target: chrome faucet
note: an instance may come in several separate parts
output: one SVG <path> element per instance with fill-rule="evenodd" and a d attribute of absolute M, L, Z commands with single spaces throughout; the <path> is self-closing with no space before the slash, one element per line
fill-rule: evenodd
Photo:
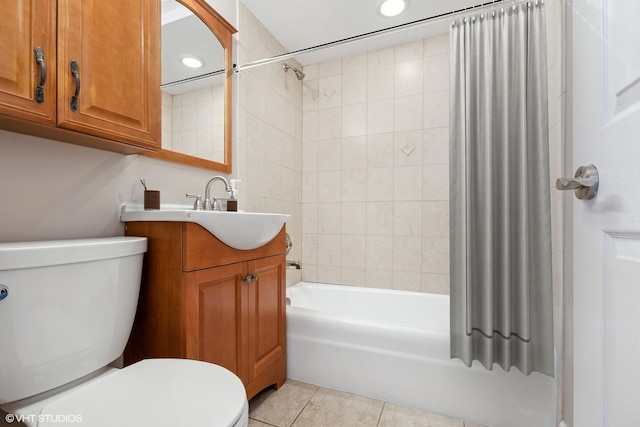
<path fill-rule="evenodd" d="M 212 201 L 210 194 L 212 184 L 216 181 L 222 181 L 225 185 L 225 191 L 231 193 L 232 189 L 227 180 L 222 176 L 214 176 L 206 185 L 205 191 L 204 210 L 216 210 L 220 210 L 219 203 L 216 208 L 216 202 L 215 197 Z"/>

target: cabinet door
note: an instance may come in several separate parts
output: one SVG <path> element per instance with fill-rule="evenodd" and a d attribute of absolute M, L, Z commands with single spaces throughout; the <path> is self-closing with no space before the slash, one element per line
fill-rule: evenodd
<path fill-rule="evenodd" d="M 56 3 L 49 0 L 2 0 L 2 7 L 0 15 L 0 113 L 18 118 L 41 123 L 55 125 L 56 117 L 56 42 L 55 34 L 56 24 Z M 37 47 L 42 49 L 44 59 L 38 62 L 34 52 Z M 36 89 L 40 84 L 43 79 L 41 97 L 36 101 Z"/>
<path fill-rule="evenodd" d="M 243 371 L 242 332 L 243 323 L 242 316 L 246 311 L 242 303 L 245 299 L 246 287 L 241 278 L 246 275 L 246 262 L 185 273 L 183 281 L 185 300 L 186 358 L 201 360 L 221 365 L 238 375 L 244 382 L 247 374 Z"/>
<path fill-rule="evenodd" d="M 160 148 L 160 33 L 159 0 L 111 0 L 107 1 L 87 0 L 58 0 L 58 126 L 96 136 L 119 141 L 147 148 Z M 71 105 L 72 96 L 78 93 L 76 112 Z M 72 61 L 77 62 L 77 77 L 72 73 Z"/>
<path fill-rule="evenodd" d="M 274 256 L 249 262 L 249 273 L 259 277 L 248 283 L 248 291 L 249 295 L 248 304 L 248 346 L 249 382 L 258 377 L 286 354 L 286 336 L 285 289 L 286 277 L 284 256 Z"/>

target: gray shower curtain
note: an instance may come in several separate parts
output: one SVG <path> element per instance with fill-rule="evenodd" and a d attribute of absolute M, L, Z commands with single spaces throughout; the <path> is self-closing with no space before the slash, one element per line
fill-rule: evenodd
<path fill-rule="evenodd" d="M 507 371 L 514 366 L 526 374 L 536 371 L 552 376 L 554 372 L 550 205 L 545 18 L 543 4 L 530 2 L 463 19 L 451 27 L 450 116 L 450 203 L 451 237 L 451 358 L 461 358 L 469 367 L 475 359 L 490 370 L 495 362 Z"/>

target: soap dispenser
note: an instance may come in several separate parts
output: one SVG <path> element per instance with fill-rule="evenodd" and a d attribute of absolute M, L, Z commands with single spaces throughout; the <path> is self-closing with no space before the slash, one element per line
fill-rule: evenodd
<path fill-rule="evenodd" d="M 237 204 L 237 200 L 238 190 L 237 185 L 240 180 L 236 179 L 231 179 L 230 182 L 231 190 L 229 199 L 227 201 L 227 211 L 232 212 L 237 212 L 238 208 Z"/>

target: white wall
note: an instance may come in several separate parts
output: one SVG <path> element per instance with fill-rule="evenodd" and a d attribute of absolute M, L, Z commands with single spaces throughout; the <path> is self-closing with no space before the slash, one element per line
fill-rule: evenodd
<path fill-rule="evenodd" d="M 137 155 L 128 156 L 0 130 L 0 242 L 31 240 L 112 236 L 124 234 L 123 224 L 119 222 L 119 206 L 124 203 L 142 203 L 144 191 L 138 179 L 145 178 L 149 189 L 161 190 L 161 203 L 190 204 L 184 196 L 186 192 L 203 192 L 207 180 L 218 173 L 157 160 Z"/>
<path fill-rule="evenodd" d="M 563 221 L 564 209 L 562 192 L 555 189 L 555 179 L 568 174 L 564 172 L 565 150 L 565 140 L 564 136 L 565 122 L 564 110 L 566 95 L 564 75 L 565 71 L 564 57 L 565 53 L 564 0 L 549 0 L 545 3 L 547 24 L 547 38 L 549 125 L 550 162 L 550 174 L 552 221 L 552 250 L 554 297 L 554 341 L 558 359 L 556 376 L 558 387 L 557 417 L 559 422 L 562 418 L 564 409 L 563 394 L 565 379 L 565 363 L 567 359 L 565 353 L 564 321 L 563 314 L 565 310 L 563 292 L 565 288 L 565 266 L 563 262 L 563 258 L 567 249 L 564 235 L 565 225 Z"/>
<path fill-rule="evenodd" d="M 138 179 L 145 177 L 149 188 L 161 190 L 161 203 L 190 204 L 184 197 L 185 192 L 203 193 L 207 180 L 219 173 L 157 160 L 137 155 L 127 156 L 0 130 L 0 242 L 32 240 L 111 236 L 124 234 L 123 224 L 119 222 L 119 206 L 124 203 L 142 203 L 142 187 Z M 207 0 L 219 13 L 235 27 L 238 22 L 238 0 Z M 216 195 L 224 196 L 220 189 L 216 189 Z"/>

